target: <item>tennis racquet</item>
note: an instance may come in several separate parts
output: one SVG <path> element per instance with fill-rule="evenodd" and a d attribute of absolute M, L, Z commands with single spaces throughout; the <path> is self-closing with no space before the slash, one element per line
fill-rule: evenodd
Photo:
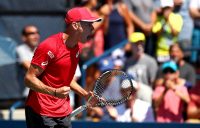
<path fill-rule="evenodd" d="M 109 106 L 115 106 L 119 105 L 123 103 L 128 99 L 131 94 L 136 92 L 136 86 L 133 84 L 135 84 L 128 75 L 124 72 L 120 70 L 114 69 L 106 71 L 102 74 L 98 78 L 95 83 L 94 89 L 93 91 L 94 97 L 96 97 L 98 101 L 94 107 L 103 107 L 108 105 Z M 72 112 L 70 115 L 70 117 L 76 116 L 76 115 L 85 110 L 89 107 L 88 104 L 86 104 L 79 107 L 73 111 Z M 92 97 L 90 97 L 87 102 L 88 103 L 90 102 L 91 98 Z"/>

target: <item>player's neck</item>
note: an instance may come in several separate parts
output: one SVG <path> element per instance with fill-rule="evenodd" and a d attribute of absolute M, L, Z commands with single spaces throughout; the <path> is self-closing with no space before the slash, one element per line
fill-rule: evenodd
<path fill-rule="evenodd" d="M 69 36 L 69 34 L 64 33 L 63 36 L 63 41 L 65 45 L 69 48 L 74 48 L 78 43 L 78 42 L 77 38 L 72 37 L 74 36 Z"/>

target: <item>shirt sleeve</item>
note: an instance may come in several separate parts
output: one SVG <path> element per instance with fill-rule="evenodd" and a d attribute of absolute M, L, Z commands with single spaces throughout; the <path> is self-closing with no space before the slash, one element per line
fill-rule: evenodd
<path fill-rule="evenodd" d="M 55 57 L 56 51 L 56 46 L 52 43 L 48 42 L 48 40 L 43 42 L 37 47 L 37 48 L 34 54 L 33 58 L 31 62 L 31 64 L 37 65 L 38 66 L 44 70 L 46 69 L 46 68 L 51 62 Z"/>
<path fill-rule="evenodd" d="M 81 72 L 80 67 L 78 64 L 75 72 L 75 75 L 74 75 L 78 80 L 81 76 Z"/>
<path fill-rule="evenodd" d="M 161 86 L 157 86 L 154 91 L 153 94 L 152 98 L 155 99 L 156 99 L 161 96 L 162 92 L 163 93 L 165 89 L 165 87 Z"/>
<path fill-rule="evenodd" d="M 21 63 L 26 60 L 28 59 L 24 56 L 27 55 L 23 52 L 25 51 L 22 51 L 20 47 L 17 47 L 16 50 L 19 63 Z"/>
<path fill-rule="evenodd" d="M 31 52 L 23 47 L 22 46 L 18 46 L 16 49 L 18 60 L 18 61 L 21 65 L 24 61 L 31 61 L 33 54 L 33 52 Z"/>

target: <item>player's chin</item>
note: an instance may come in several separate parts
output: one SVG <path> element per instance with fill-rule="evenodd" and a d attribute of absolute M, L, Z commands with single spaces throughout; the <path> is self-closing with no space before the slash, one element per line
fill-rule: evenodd
<path fill-rule="evenodd" d="M 87 36 L 84 38 L 82 38 L 81 42 L 84 43 L 85 43 L 91 39 L 91 36 Z"/>
<path fill-rule="evenodd" d="M 92 35 L 88 35 L 87 38 L 87 40 L 89 40 L 93 38 L 93 36 Z"/>

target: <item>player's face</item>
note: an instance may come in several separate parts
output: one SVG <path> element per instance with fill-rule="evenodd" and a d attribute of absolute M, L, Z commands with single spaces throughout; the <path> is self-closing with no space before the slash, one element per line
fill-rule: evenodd
<path fill-rule="evenodd" d="M 81 26 L 81 34 L 80 41 L 83 43 L 90 39 L 91 36 L 94 29 L 93 24 L 92 26 L 92 22 L 80 22 Z"/>
<path fill-rule="evenodd" d="M 26 28 L 26 34 L 24 36 L 24 41 L 29 45 L 32 47 L 34 47 L 38 45 L 40 39 L 40 35 L 38 29 L 37 28 L 33 26 L 30 26 Z"/>

